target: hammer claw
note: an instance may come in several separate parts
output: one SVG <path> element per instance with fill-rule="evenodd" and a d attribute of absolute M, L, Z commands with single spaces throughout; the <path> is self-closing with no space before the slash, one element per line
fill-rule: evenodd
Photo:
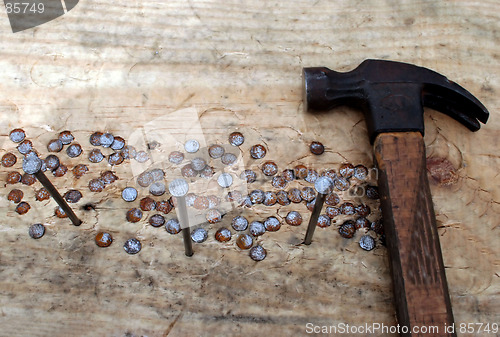
<path fill-rule="evenodd" d="M 423 105 L 444 113 L 457 120 L 472 131 L 476 131 L 480 129 L 480 122 L 485 123 L 487 122 L 489 115 L 488 111 L 479 100 L 462 87 L 454 83 L 452 83 L 449 87 L 445 87 L 432 85 L 428 85 L 424 86 L 423 95 Z"/>
<path fill-rule="evenodd" d="M 459 107 L 457 102 L 451 100 L 447 98 L 441 97 L 437 95 L 432 95 L 432 98 L 428 95 L 424 97 L 425 105 L 426 106 L 437 111 L 439 111 L 451 117 L 459 122 L 465 126 L 472 131 L 476 131 L 480 129 L 480 124 L 478 118 L 475 117 L 472 109 L 465 110 L 463 107 Z"/>

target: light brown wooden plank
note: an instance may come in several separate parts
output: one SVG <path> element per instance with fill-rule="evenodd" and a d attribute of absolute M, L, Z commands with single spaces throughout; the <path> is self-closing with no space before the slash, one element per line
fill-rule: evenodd
<path fill-rule="evenodd" d="M 238 127 L 248 138 L 243 147 L 247 161 L 249 145 L 265 140 L 271 148 L 267 156 L 283 168 L 296 164 L 299 157 L 304 164 L 338 168 L 343 161 L 372 165 L 372 155 L 361 113 L 345 108 L 314 116 L 301 112 L 301 67 L 322 65 L 347 72 L 366 58 L 382 58 L 414 63 L 436 70 L 470 90 L 488 107 L 492 115 L 487 126 L 474 135 L 441 113 L 425 111 L 427 155 L 449 159 L 460 179 L 450 186 L 431 184 L 456 323 L 498 321 L 500 180 L 498 173 L 500 86 L 499 4 L 495 1 L 314 1 L 274 2 L 202 1 L 150 2 L 136 0 L 121 4 L 108 1 L 82 1 L 65 16 L 31 30 L 12 35 L 6 14 L 0 14 L 0 152 L 16 150 L 6 136 L 13 127 L 23 127 L 39 149 L 63 129 L 71 129 L 88 153 L 87 137 L 94 130 L 108 130 L 127 138 L 136 128 L 177 109 L 195 108 L 210 142 L 225 142 L 228 133 Z M 212 238 L 195 248 L 196 252 L 191 261 L 183 256 L 181 239 L 145 225 L 125 223 L 124 213 L 129 206 L 119 198 L 120 189 L 133 182 L 132 167 L 125 165 L 116 168 L 120 180 L 100 194 L 91 194 L 84 185 L 107 165 L 92 165 L 90 174 L 78 181 L 68 175 L 53 181 L 64 192 L 69 186 L 83 190 L 84 200 L 99 203 L 98 212 L 80 212 L 85 222 L 79 229 L 52 216 L 55 202 L 36 203 L 31 187 L 20 186 L 33 207 L 28 214 L 19 217 L 5 197 L 11 188 L 1 187 L 0 210 L 0 335 L 109 335 L 113 336 L 258 335 L 286 336 L 304 335 L 306 322 L 330 325 L 344 322 L 353 325 L 369 322 L 395 324 L 386 251 L 383 247 L 368 253 L 358 249 L 359 232 L 353 240 L 342 240 L 334 229 L 317 230 L 312 246 L 303 248 L 290 245 L 304 235 L 305 227 L 284 227 L 277 233 L 266 234 L 262 241 L 270 255 L 257 265 L 231 244 L 224 248 Z M 136 256 L 127 256 L 120 245 L 132 234 L 140 237 L 145 248 Z M 107 249 L 98 249 L 92 240 L 98 229 L 109 229 L 117 241 Z M 34 220 L 47 222 L 47 235 L 37 242 L 28 237 L 27 228 Z M 311 158 L 306 146 L 311 140 L 321 140 L 329 150 L 323 156 Z M 275 208 L 244 213 L 253 219 L 277 212 Z M 9 170 L 1 167 L 0 180 Z M 79 162 L 62 156 L 69 164 Z M 307 214 L 303 205 L 295 209 Z"/>

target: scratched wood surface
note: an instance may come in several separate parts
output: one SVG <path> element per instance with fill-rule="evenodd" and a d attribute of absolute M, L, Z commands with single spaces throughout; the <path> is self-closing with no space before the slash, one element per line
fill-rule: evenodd
<path fill-rule="evenodd" d="M 93 131 L 109 131 L 140 143 L 146 134 L 159 136 L 160 147 L 150 152 L 156 163 L 166 169 L 168 182 L 176 170 L 164 162 L 169 152 L 194 132 L 201 130 L 205 143 L 226 143 L 228 132 L 239 129 L 247 138 L 241 149 L 241 163 L 256 170 L 261 162 L 250 161 L 247 150 L 254 143 L 266 143 L 269 149 L 266 159 L 274 159 L 282 170 L 300 163 L 317 168 L 336 168 L 345 161 L 372 166 L 372 158 L 362 114 L 347 108 L 313 116 L 302 112 L 301 67 L 322 65 L 339 70 L 351 70 L 368 57 L 410 62 L 436 70 L 464 86 L 480 99 L 491 112 L 490 122 L 477 133 L 471 133 L 453 120 L 437 112 L 426 110 L 426 141 L 433 196 L 456 323 L 500 323 L 499 219 L 500 215 L 499 137 L 500 81 L 500 4 L 495 1 L 270 1 L 175 1 L 163 2 L 129 1 L 125 4 L 91 0 L 81 2 L 66 15 L 37 28 L 12 34 L 5 13 L 0 14 L 0 153 L 17 152 L 7 133 L 15 127 L 23 127 L 39 151 L 46 156 L 45 146 L 60 130 L 72 130 L 85 153 L 74 160 L 61 153 L 61 160 L 71 168 L 85 159 L 90 148 L 87 138 Z M 52 180 L 63 192 L 72 187 L 82 190 L 84 198 L 74 207 L 85 222 L 80 228 L 53 216 L 55 201 L 35 202 L 33 193 L 40 185 L 19 185 L 33 209 L 20 217 L 5 196 L 15 186 L 1 184 L 0 203 L 0 335 L 5 336 L 155 336 L 306 335 L 306 324 L 329 325 L 395 324 L 386 248 L 380 246 L 368 253 L 358 247 L 359 233 L 351 240 L 341 239 L 334 226 L 317 232 L 311 247 L 298 246 L 306 227 L 285 227 L 258 240 L 269 251 L 266 260 L 256 263 L 234 246 L 234 239 L 226 246 L 213 240 L 213 228 L 206 243 L 194 246 L 195 254 L 190 260 L 182 254 L 182 239 L 147 225 L 147 219 L 133 225 L 125 221 L 124 213 L 130 206 L 119 197 L 122 187 L 135 186 L 134 177 L 147 166 L 125 163 L 113 169 L 120 179 L 101 193 L 91 193 L 85 185 L 109 167 L 104 163 L 89 165 L 90 173 L 78 180 L 70 174 Z M 309 217 L 304 205 L 292 207 L 244 210 L 243 214 L 252 220 L 274 214 L 283 215 L 293 207 Z M 100 249 L 92 241 L 98 229 L 110 231 L 116 240 L 110 248 Z M 144 249 L 134 257 L 124 253 L 122 243 L 131 236 L 141 239 Z M 30 223 L 44 222 L 48 231 L 41 240 L 33 240 L 26 234 Z M 306 146 L 312 140 L 322 141 L 328 148 L 324 155 L 312 158 Z M 186 119 L 180 132 L 163 117 L 180 111 Z M 20 170 L 20 159 L 14 168 L 0 168 L 2 181 L 10 170 Z M 225 227 L 240 210 L 233 210 L 222 220 Z M 90 202 L 96 204 L 96 210 L 84 211 L 80 206 Z M 350 336 L 385 336 L 380 331 Z M 255 184 L 269 190 L 269 181 Z M 484 332 L 458 336 L 488 336 Z"/>

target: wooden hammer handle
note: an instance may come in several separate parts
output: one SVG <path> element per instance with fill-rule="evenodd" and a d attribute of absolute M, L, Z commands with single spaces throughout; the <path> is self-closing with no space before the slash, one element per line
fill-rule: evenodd
<path fill-rule="evenodd" d="M 422 135 L 418 132 L 379 133 L 374 143 L 374 153 L 379 172 L 378 179 L 385 233 L 389 251 L 397 317 L 399 325 L 408 327 L 409 331 L 400 336 L 423 337 L 456 337 L 455 333 L 444 331 L 447 326 L 449 331 L 454 321 L 436 224 L 433 205 L 426 170 L 425 146 Z M 435 334 L 429 333 L 413 332 L 423 328 L 428 329 L 435 326 L 439 329 Z"/>

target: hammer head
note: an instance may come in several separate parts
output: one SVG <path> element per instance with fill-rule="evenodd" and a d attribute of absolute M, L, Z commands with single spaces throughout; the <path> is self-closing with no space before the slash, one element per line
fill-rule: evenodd
<path fill-rule="evenodd" d="M 364 111 L 370 139 L 372 143 L 377 135 L 384 132 L 395 132 L 418 131 L 424 134 L 423 107 L 426 106 L 442 112 L 452 117 L 463 124 L 472 131 L 477 131 L 480 127 L 479 121 L 486 123 L 489 115 L 488 111 L 473 95 L 463 88 L 440 74 L 425 68 L 398 62 L 378 60 L 365 60 L 356 69 L 342 74 L 324 67 L 304 68 L 303 73 L 304 95 L 304 107 L 306 111 L 321 111 L 328 110 L 341 105 L 348 105 L 360 108 Z"/>

